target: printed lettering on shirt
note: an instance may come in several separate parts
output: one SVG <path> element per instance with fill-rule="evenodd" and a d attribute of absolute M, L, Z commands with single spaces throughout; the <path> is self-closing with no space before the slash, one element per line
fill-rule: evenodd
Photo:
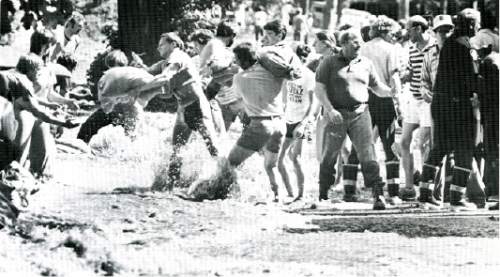
<path fill-rule="evenodd" d="M 286 85 L 288 97 L 288 100 L 291 102 L 298 103 L 302 103 L 303 102 L 304 92 L 304 88 L 300 85 L 294 82 L 287 82 Z"/>

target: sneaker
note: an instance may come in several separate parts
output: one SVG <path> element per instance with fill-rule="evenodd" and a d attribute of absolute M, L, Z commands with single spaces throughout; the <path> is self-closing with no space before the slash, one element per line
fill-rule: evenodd
<path fill-rule="evenodd" d="M 404 201 L 415 201 L 416 197 L 416 192 L 415 188 L 409 188 L 403 187 L 400 192 L 400 196 L 403 202 Z"/>
<path fill-rule="evenodd" d="M 477 206 L 473 203 L 469 202 L 465 200 L 460 200 L 462 201 L 455 202 L 451 202 L 450 205 L 451 209 L 456 212 L 463 211 L 473 211 L 477 210 Z"/>
<path fill-rule="evenodd" d="M 349 194 L 345 193 L 343 197 L 343 201 L 348 202 L 358 202 L 358 196 L 355 194 Z"/>
<path fill-rule="evenodd" d="M 399 196 L 391 196 L 393 197 L 389 197 L 387 202 L 392 205 L 399 205 L 403 203 L 401 202 L 403 202 Z"/>

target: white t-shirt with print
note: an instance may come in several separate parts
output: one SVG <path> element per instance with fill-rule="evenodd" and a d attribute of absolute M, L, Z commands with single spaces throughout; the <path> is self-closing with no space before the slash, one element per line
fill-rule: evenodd
<path fill-rule="evenodd" d="M 287 123 L 292 124 L 297 123 L 303 120 L 306 114 L 310 107 L 311 103 L 311 94 L 313 93 L 315 85 L 315 74 L 309 69 L 304 66 L 302 69 L 302 77 L 298 79 L 294 80 L 288 80 L 284 82 L 283 87 L 284 92 L 286 96 L 285 118 Z"/>

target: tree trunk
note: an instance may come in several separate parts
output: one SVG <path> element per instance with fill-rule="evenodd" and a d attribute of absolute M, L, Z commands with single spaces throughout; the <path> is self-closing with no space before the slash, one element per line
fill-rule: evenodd
<path fill-rule="evenodd" d="M 121 45 L 121 49 L 125 51 L 133 51 L 139 54 L 143 53 L 142 57 L 147 65 L 160 59 L 156 50 L 159 38 L 162 33 L 167 31 L 169 16 L 161 13 L 160 4 L 161 0 L 118 0 L 118 12 L 119 34 Z"/>

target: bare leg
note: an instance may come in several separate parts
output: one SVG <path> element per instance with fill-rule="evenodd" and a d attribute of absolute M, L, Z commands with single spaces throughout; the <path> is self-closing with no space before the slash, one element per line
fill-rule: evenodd
<path fill-rule="evenodd" d="M 280 155 L 278 153 L 274 153 L 269 151 L 266 148 L 264 151 L 264 164 L 265 170 L 268 176 L 271 187 L 274 193 L 275 198 L 274 201 L 276 202 L 278 199 L 278 185 L 276 179 L 276 174 L 275 170 L 277 170 L 278 155 Z"/>
<path fill-rule="evenodd" d="M 285 138 L 285 139 L 278 157 L 278 170 L 281 176 L 286 189 L 289 197 L 293 197 L 293 191 L 291 187 L 290 180 L 285 164 L 285 158 L 288 151 L 288 150 L 294 141 L 294 139 L 290 138 Z"/>
<path fill-rule="evenodd" d="M 414 124 L 403 122 L 403 132 L 401 142 L 401 155 L 402 163 L 405 173 L 405 187 L 408 189 L 414 189 L 413 178 L 413 158 L 410 152 L 410 148 L 413 132 L 419 126 L 416 124 Z"/>
<path fill-rule="evenodd" d="M 304 174 L 300 160 L 300 158 L 302 151 L 303 140 L 299 139 L 294 141 L 296 142 L 292 145 L 290 153 L 289 151 L 290 158 L 294 166 L 295 171 L 297 178 L 298 194 L 295 200 L 299 200 L 303 197 L 304 189 Z"/>

